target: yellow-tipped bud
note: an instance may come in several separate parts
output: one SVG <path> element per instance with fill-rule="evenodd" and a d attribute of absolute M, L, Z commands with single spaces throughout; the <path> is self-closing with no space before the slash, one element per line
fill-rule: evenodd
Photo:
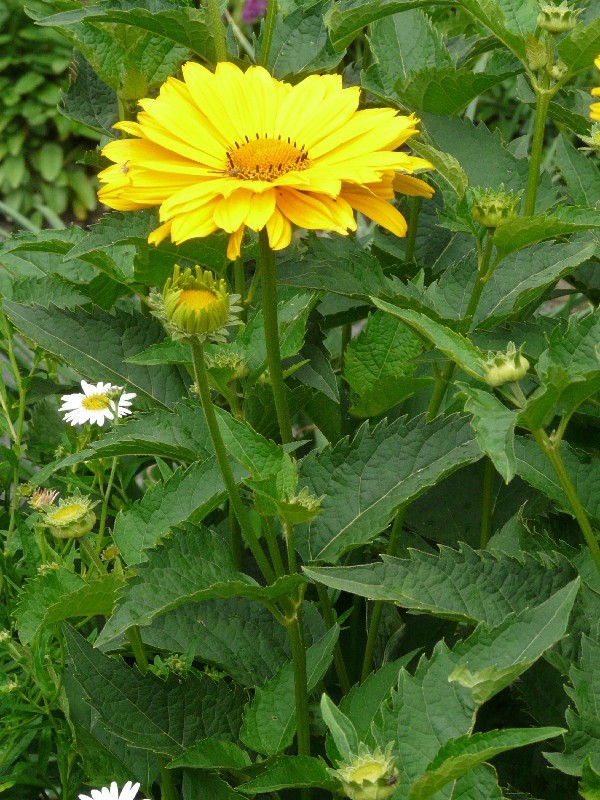
<path fill-rule="evenodd" d="M 522 354 L 520 349 L 516 349 L 514 343 L 509 342 L 506 352 L 499 352 L 494 355 L 490 355 L 487 362 L 484 366 L 484 377 L 489 386 L 496 387 L 501 386 L 507 383 L 516 382 L 522 379 L 526 374 L 530 366 L 529 362 Z"/>
<path fill-rule="evenodd" d="M 385 800 L 395 792 L 398 783 L 399 773 L 391 753 L 391 744 L 384 752 L 379 748 L 371 751 L 362 742 L 359 746 L 359 753 L 353 757 L 350 763 L 341 764 L 339 768 L 328 770 L 341 782 L 345 795 L 352 800 Z"/>
<path fill-rule="evenodd" d="M 204 338 L 217 332 L 227 324 L 230 312 L 230 295 L 225 281 L 216 279 L 213 273 L 198 266 L 193 270 L 188 268 L 183 271 L 176 264 L 173 276 L 166 281 L 162 294 L 164 316 L 171 329 L 184 335 L 197 335 Z"/>
<path fill-rule="evenodd" d="M 95 524 L 96 516 L 92 509 L 97 504 L 77 491 L 73 495 L 59 501 L 58 506 L 48 505 L 38 507 L 42 512 L 42 521 L 56 538 L 62 539 L 79 538 L 90 532 Z"/>

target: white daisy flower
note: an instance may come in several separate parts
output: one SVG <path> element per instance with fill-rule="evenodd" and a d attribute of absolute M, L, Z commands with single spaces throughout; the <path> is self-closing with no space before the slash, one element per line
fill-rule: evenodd
<path fill-rule="evenodd" d="M 118 417 L 120 418 L 130 414 L 131 399 L 136 397 L 136 393 L 122 393 L 123 387 L 114 386 L 109 383 L 101 382 L 95 385 L 82 380 L 81 384 L 84 394 L 79 393 L 62 396 L 63 404 L 58 411 L 65 412 L 64 419 L 72 425 L 89 423 L 102 426 L 107 418 L 113 420 L 118 396 Z"/>
<path fill-rule="evenodd" d="M 112 782 L 110 788 L 105 787 L 100 790 L 92 789 L 91 796 L 80 794 L 79 797 L 80 800 L 135 800 L 140 784 L 128 781 L 120 792 L 116 782 Z"/>

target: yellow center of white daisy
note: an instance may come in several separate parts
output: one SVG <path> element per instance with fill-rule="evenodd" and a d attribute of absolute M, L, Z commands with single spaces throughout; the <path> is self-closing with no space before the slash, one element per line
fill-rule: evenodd
<path fill-rule="evenodd" d="M 214 293 L 208 290 L 198 289 L 191 289 L 187 290 L 183 290 L 176 307 L 185 306 L 195 312 L 209 308 L 218 298 Z"/>
<path fill-rule="evenodd" d="M 111 400 L 105 395 L 99 393 L 86 396 L 82 401 L 82 407 L 89 411 L 97 411 L 110 408 Z"/>
<path fill-rule="evenodd" d="M 71 503 L 58 508 L 52 511 L 48 515 L 48 519 L 53 523 L 68 523 L 76 520 L 89 510 L 86 505 L 81 503 Z"/>
<path fill-rule="evenodd" d="M 227 157 L 230 168 L 229 173 L 237 177 L 248 180 L 256 180 L 271 181 L 291 171 L 301 171 L 307 169 L 310 165 L 310 160 L 304 146 L 299 147 L 288 138 L 287 141 L 267 137 L 260 139 L 257 134 L 256 140 L 251 140 L 246 137 L 246 142 L 241 144 L 236 143 L 234 148 L 228 152 Z"/>

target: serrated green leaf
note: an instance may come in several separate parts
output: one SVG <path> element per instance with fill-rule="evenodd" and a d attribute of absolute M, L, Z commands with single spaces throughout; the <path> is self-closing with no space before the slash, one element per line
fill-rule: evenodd
<path fill-rule="evenodd" d="M 353 40 L 365 26 L 385 17 L 414 9 L 427 8 L 433 5 L 445 5 L 444 0 L 338 0 L 325 15 L 325 22 L 329 30 L 332 43 L 337 52 L 343 51 Z"/>
<path fill-rule="evenodd" d="M 1 272 L 0 277 L 0 293 L 4 299 L 25 305 L 40 305 L 46 308 L 53 306 L 61 308 L 73 308 L 90 302 L 90 297 L 78 290 L 72 283 L 68 282 L 57 276 L 51 275 L 41 277 L 11 278 L 7 272 Z"/>
<path fill-rule="evenodd" d="M 320 0 L 307 9 L 300 9 L 284 17 L 278 15 L 275 20 L 268 60 L 266 67 L 278 80 L 293 75 L 297 77 L 319 71 L 333 69 L 340 61 L 343 55 L 335 51 L 331 45 L 323 17 L 326 10 L 331 4 L 329 0 Z"/>
<path fill-rule="evenodd" d="M 46 350 L 62 359 L 90 380 L 111 382 L 137 394 L 136 405 L 143 402 L 151 407 L 170 407 L 186 393 L 186 384 L 178 368 L 167 365 L 150 368 L 125 362 L 125 358 L 162 339 L 164 334 L 160 325 L 137 312 L 126 312 L 116 309 L 112 315 L 96 308 L 90 314 L 80 309 L 72 311 L 62 309 L 24 306 L 7 300 L 4 304 L 4 311 L 19 331 L 36 342 Z"/>
<path fill-rule="evenodd" d="M 115 91 L 101 80 L 96 74 L 89 63 L 79 52 L 75 51 L 73 66 L 74 72 L 68 90 L 61 98 L 62 104 L 59 108 L 60 112 L 70 119 L 83 124 L 104 135 L 112 137 L 114 133 L 112 126 L 119 118 L 117 98 Z"/>
<path fill-rule="evenodd" d="M 456 194 L 459 200 L 463 198 L 469 182 L 466 174 L 457 159 L 451 155 L 440 151 L 431 146 L 419 141 L 411 142 L 412 149 L 419 155 L 431 162 L 439 175 L 446 181 Z"/>
<path fill-rule="evenodd" d="M 589 760 L 589 767 L 598 773 L 600 769 L 600 726 L 598 718 L 598 708 L 600 701 L 600 644 L 584 636 L 582 640 L 581 658 L 579 664 L 571 668 L 570 675 L 572 687 L 565 688 L 574 705 L 566 711 L 566 720 L 570 730 L 565 739 L 565 748 L 563 753 L 546 753 L 545 757 L 556 768 L 570 775 L 582 775 L 585 762 Z"/>
<path fill-rule="evenodd" d="M 582 769 L 582 780 L 579 787 L 579 794 L 586 800 L 599 800 L 600 796 L 600 772 L 593 767 L 590 756 L 584 763 Z"/>
<path fill-rule="evenodd" d="M 506 407 L 492 392 L 482 390 L 462 384 L 456 384 L 462 394 L 466 397 L 465 411 L 473 415 L 472 424 L 482 451 L 490 458 L 496 469 L 504 479 L 506 483 L 510 483 L 516 472 L 516 461 L 514 449 L 514 432 L 519 413 Z"/>
<path fill-rule="evenodd" d="M 366 326 L 357 337 L 349 341 L 344 358 L 344 377 L 353 390 L 362 396 L 372 390 L 381 379 L 411 375 L 416 367 L 410 362 L 422 352 L 422 345 L 419 339 L 407 329 L 402 322 L 387 314 L 377 312 L 368 318 Z"/>
<path fill-rule="evenodd" d="M 286 630 L 273 616 L 270 611 L 255 601 L 242 598 L 218 599 L 188 603 L 156 618 L 151 625 L 140 630 L 143 641 L 152 647 L 169 652 L 187 653 L 225 672 L 242 685 L 253 687 L 261 686 L 277 672 L 291 657 L 289 638 Z M 325 633 L 325 626 L 319 613 L 311 603 L 304 602 L 303 607 L 304 639 L 308 647 Z"/>
<path fill-rule="evenodd" d="M 288 662 L 261 688 L 257 689 L 255 696 L 245 709 L 243 725 L 240 734 L 242 742 L 257 752 L 267 755 L 274 755 L 282 751 L 292 743 L 295 729 L 295 717 L 294 676 L 292 663 Z M 307 678 L 307 687 L 309 694 L 325 674 L 332 660 L 333 650 L 339 634 L 339 629 L 336 624 L 318 641 L 306 650 Z"/>
<path fill-rule="evenodd" d="M 336 748 L 342 760 L 346 763 L 350 763 L 354 757 L 358 755 L 359 747 L 359 742 L 357 733 L 352 722 L 330 699 L 326 694 L 322 694 L 320 706 L 323 719 L 328 728 Z"/>
<path fill-rule="evenodd" d="M 427 339 L 437 348 L 454 361 L 471 376 L 483 381 L 484 377 L 483 365 L 485 361 L 483 355 L 466 337 L 439 323 L 424 314 L 400 307 L 376 298 L 372 298 L 372 302 L 379 308 L 400 319 Z"/>
<path fill-rule="evenodd" d="M 15 619 L 22 644 L 29 644 L 36 635 L 44 626 L 70 618 L 82 616 L 102 615 L 106 616 L 110 614 L 115 603 L 117 590 L 123 585 L 124 580 L 114 573 L 97 579 L 88 583 L 80 576 L 64 569 L 36 576 L 26 584 L 15 611 Z"/>
<path fill-rule="evenodd" d="M 299 487 L 305 486 L 316 496 L 324 495 L 321 513 L 305 528 L 297 529 L 297 546 L 306 561 L 319 559 L 334 564 L 344 552 L 371 540 L 387 526 L 399 505 L 417 497 L 444 476 L 482 457 L 466 417 L 451 416 L 428 423 L 421 418 L 410 422 L 400 419 L 389 425 L 385 420 L 371 430 L 366 424 L 359 429 L 352 442 L 344 440 L 319 452 L 312 451 L 303 461 L 300 468 Z"/>
<path fill-rule="evenodd" d="M 121 10 L 116 3 L 85 7 L 80 10 L 58 13 L 38 21 L 42 25 L 66 29 L 81 22 L 93 22 L 121 23 L 145 30 L 183 46 L 205 59 L 210 63 L 215 61 L 214 43 L 204 8 L 186 7 L 176 7 L 171 3 L 162 3 L 162 9 L 156 1 L 153 6 L 161 10 L 151 11 L 123 1 Z"/>
<path fill-rule="evenodd" d="M 594 253 L 594 241 L 589 235 L 581 234 L 568 243 L 556 243 L 546 242 L 519 252 L 511 258 L 507 258 L 496 267 L 492 276 L 485 285 L 474 318 L 474 326 L 482 328 L 491 328 L 525 308 L 541 297 L 548 287 L 552 286 L 561 278 L 570 274 Z"/>
<path fill-rule="evenodd" d="M 455 781 L 480 764 L 503 752 L 519 747 L 525 746 L 558 736 L 564 732 L 561 728 L 546 728 L 522 729 L 507 729 L 465 736 L 450 740 L 443 745 L 425 773 L 412 784 L 409 794 L 409 800 L 426 800 L 438 792 L 451 781 Z"/>
<path fill-rule="evenodd" d="M 496 250 L 495 262 L 498 262 L 505 258 L 508 254 L 545 240 L 581 231 L 600 227 L 597 213 L 584 208 L 567 207 L 550 214 L 546 214 L 536 217 L 519 218 L 513 221 L 500 226 L 496 231 L 494 237 L 494 246 Z"/>
<path fill-rule="evenodd" d="M 199 739 L 212 738 L 230 741 L 237 741 L 244 700 L 243 692 L 222 680 L 214 680 L 205 674 L 191 675 L 184 680 L 171 675 L 165 682 L 150 673 L 143 675 L 135 668 L 128 668 L 122 660 L 104 655 L 70 627 L 64 626 L 65 637 L 75 676 L 85 692 L 87 702 L 99 715 L 108 730 L 135 746 L 168 756 L 177 757 Z"/>
<path fill-rule="evenodd" d="M 375 600 L 391 602 L 407 609 L 469 624 L 481 622 L 496 625 L 512 613 L 523 611 L 536 602 L 548 598 L 574 578 L 574 568 L 562 557 L 553 563 L 544 563 L 528 556 L 518 560 L 501 554 L 473 550 L 463 543 L 460 551 L 441 546 L 439 554 L 432 554 L 410 549 L 410 558 L 402 559 L 385 556 L 383 562 L 349 567 L 305 567 L 304 571 L 310 578 L 331 587 Z"/>
<path fill-rule="evenodd" d="M 338 784 L 336 780 L 330 775 L 324 762 L 318 759 L 307 756 L 289 756 L 283 755 L 270 762 L 259 777 L 237 786 L 237 790 L 245 794 L 260 794 L 272 792 L 287 788 L 313 788 L 335 789 Z"/>
<path fill-rule="evenodd" d="M 596 18 L 587 25 L 577 24 L 558 44 L 558 52 L 561 59 L 567 66 L 572 75 L 591 67 L 600 50 L 600 18 Z"/>
<path fill-rule="evenodd" d="M 575 148 L 562 136 L 557 143 L 556 158 L 558 167 L 565 181 L 572 200 L 576 205 L 585 207 L 594 208 L 600 195 L 600 174 L 596 163 Z"/>
<path fill-rule="evenodd" d="M 329 239 L 310 237 L 305 242 L 306 247 L 300 258 L 294 253 L 278 265 L 278 282 L 284 285 L 321 291 L 325 290 L 340 295 L 368 301 L 369 296 L 387 287 L 387 282 L 378 260 L 353 240 L 340 237 Z"/>
<path fill-rule="evenodd" d="M 179 468 L 166 482 L 158 484 L 148 490 L 142 499 L 134 504 L 130 509 L 120 512 L 115 521 L 113 538 L 126 564 L 135 564 L 148 560 L 148 550 L 154 547 L 160 539 L 168 534 L 172 527 L 186 521 L 199 522 L 208 514 L 222 503 L 226 493 L 221 473 L 214 456 L 203 461 L 195 463 L 185 470 Z"/>
<path fill-rule="evenodd" d="M 574 582 L 558 592 L 543 604 L 508 617 L 494 629 L 482 622 L 469 637 L 449 650 L 443 641 L 438 642 L 430 658 L 422 658 L 413 676 L 404 670 L 400 673 L 397 691 L 392 693 L 391 701 L 384 704 L 370 731 L 374 742 L 383 747 L 394 741 L 396 762 L 404 777 L 398 786 L 397 797 L 407 799 L 410 785 L 423 774 L 446 742 L 471 733 L 477 707 L 507 685 L 509 679 L 524 671 L 565 633 L 579 582 Z M 469 688 L 456 682 L 451 676 L 460 667 L 466 665 L 474 674 L 495 664 L 495 670 L 513 670 L 507 681 L 497 681 L 486 696 L 475 700 Z"/>
<path fill-rule="evenodd" d="M 527 31 L 533 32 L 539 9 L 533 0 L 527 0 L 523 2 L 517 0 L 469 0 L 460 0 L 460 5 L 486 28 L 501 42 L 519 58 L 524 62 L 526 55 L 525 40 L 524 36 Z"/>
<path fill-rule="evenodd" d="M 140 626 L 149 625 L 155 617 L 186 603 L 217 597 L 223 598 L 238 597 L 272 601 L 288 595 L 305 580 L 301 575 L 285 575 L 267 587 L 262 587 L 250 577 L 237 571 L 234 566 L 230 549 L 220 536 L 201 525 L 183 523 L 154 550 L 148 553 L 148 561 L 136 566 L 136 576 L 128 581 L 120 595 L 119 604 L 98 638 L 98 643 L 107 642 L 120 635 L 133 624 Z"/>
<path fill-rule="evenodd" d="M 168 769 L 180 768 L 207 769 L 242 770 L 251 764 L 248 753 L 234 743 L 212 739 L 203 739 L 196 742 L 181 755 L 168 764 Z"/>

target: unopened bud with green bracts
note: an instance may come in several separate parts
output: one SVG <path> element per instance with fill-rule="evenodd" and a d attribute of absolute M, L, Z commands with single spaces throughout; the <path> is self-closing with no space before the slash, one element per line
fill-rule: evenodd
<path fill-rule="evenodd" d="M 539 27 L 553 34 L 563 33 L 575 27 L 580 10 L 572 9 L 565 0 L 558 5 L 551 3 L 540 3 L 540 12 L 537 19 L 537 23 Z"/>
<path fill-rule="evenodd" d="M 154 295 L 152 299 L 156 315 L 161 318 L 170 334 L 175 338 L 199 337 L 203 341 L 208 338 L 214 341 L 222 341 L 225 327 L 239 323 L 236 315 L 241 309 L 234 304 L 239 296 L 230 294 L 224 279 L 217 279 L 212 272 L 197 266 L 193 269 L 188 268 L 182 271 L 177 264 L 172 277 L 167 280 L 161 295 Z"/>
<path fill-rule="evenodd" d="M 490 354 L 487 361 L 484 365 L 484 374 L 485 380 L 490 386 L 495 387 L 501 386 L 507 383 L 511 383 L 519 381 L 526 375 L 530 365 L 528 360 L 521 354 L 521 348 L 516 349 L 514 343 L 510 342 L 505 352 L 498 352 L 494 355 Z"/>
<path fill-rule="evenodd" d="M 472 210 L 472 216 L 474 221 L 487 228 L 495 229 L 517 218 L 522 192 L 515 192 L 505 191 L 503 183 L 496 189 L 490 189 L 479 187 L 471 188 Z"/>

